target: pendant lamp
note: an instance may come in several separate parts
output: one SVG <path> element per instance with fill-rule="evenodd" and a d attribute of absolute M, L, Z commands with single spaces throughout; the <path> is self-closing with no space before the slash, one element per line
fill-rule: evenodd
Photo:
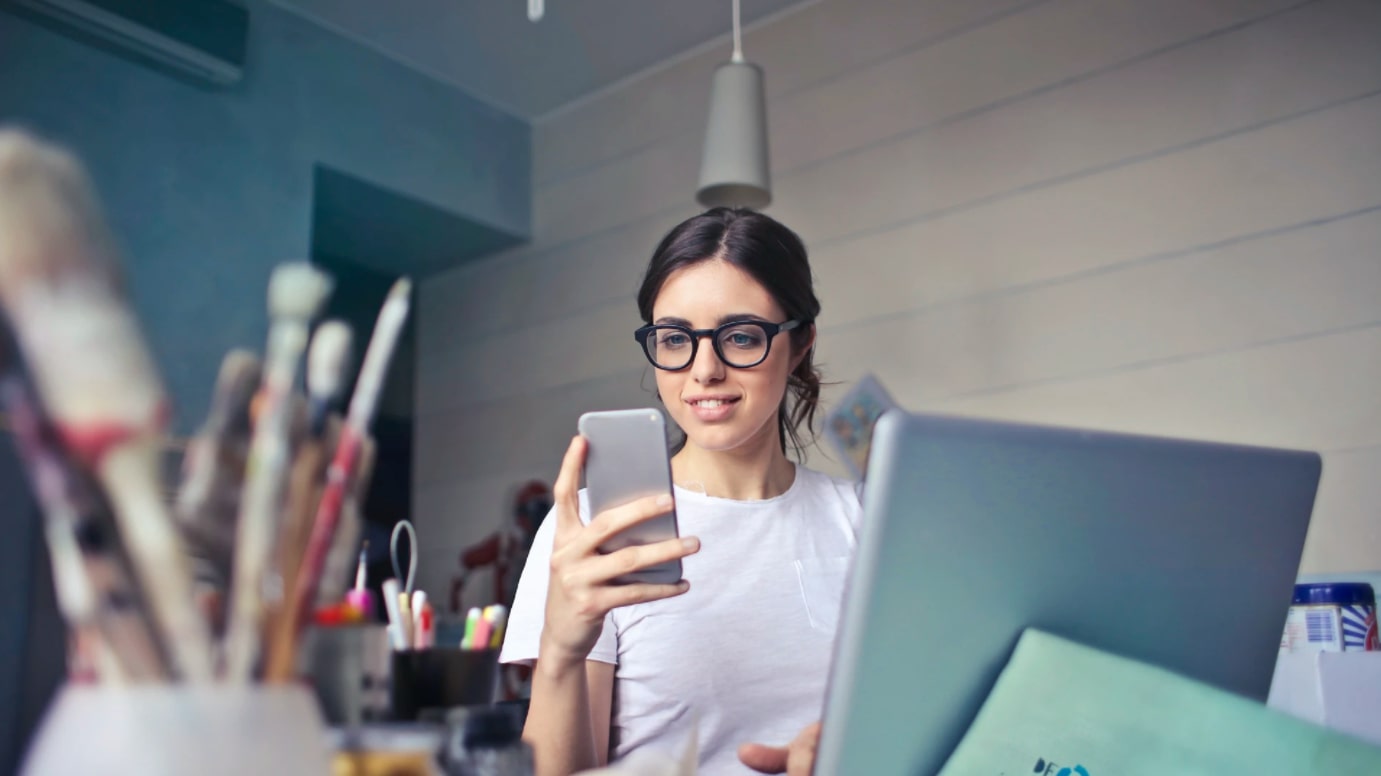
<path fill-rule="evenodd" d="M 714 73 L 710 106 L 697 195 L 698 202 L 706 207 L 726 206 L 762 209 L 771 203 L 771 195 L 764 74 L 760 67 L 744 60 L 741 47 L 739 0 L 733 0 L 733 27 L 734 51 L 730 61 L 719 66 Z"/>

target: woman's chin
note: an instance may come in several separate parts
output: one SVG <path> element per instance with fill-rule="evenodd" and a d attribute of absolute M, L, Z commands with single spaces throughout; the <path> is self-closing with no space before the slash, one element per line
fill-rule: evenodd
<path fill-rule="evenodd" d="M 753 429 L 741 422 L 718 424 L 707 424 L 690 420 L 680 426 L 686 434 L 688 443 L 701 450 L 708 452 L 727 452 L 741 450 L 752 445 L 761 429 Z"/>
<path fill-rule="evenodd" d="M 695 436 L 688 436 L 689 443 L 698 449 L 707 452 L 728 452 L 741 448 L 743 440 L 739 438 L 723 438 L 718 435 L 708 436 L 699 435 Z"/>

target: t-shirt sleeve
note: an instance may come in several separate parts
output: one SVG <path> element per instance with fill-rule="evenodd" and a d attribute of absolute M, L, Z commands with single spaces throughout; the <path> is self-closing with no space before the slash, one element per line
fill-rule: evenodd
<path fill-rule="evenodd" d="M 551 555 L 554 541 L 557 518 L 553 509 L 543 521 L 536 534 L 520 578 L 500 655 L 500 662 L 531 665 L 537 660 L 544 621 Z M 617 635 L 612 615 L 606 615 L 602 633 L 586 659 L 617 665 Z M 581 522 L 589 522 L 587 502 L 583 490 L 580 495 Z"/>

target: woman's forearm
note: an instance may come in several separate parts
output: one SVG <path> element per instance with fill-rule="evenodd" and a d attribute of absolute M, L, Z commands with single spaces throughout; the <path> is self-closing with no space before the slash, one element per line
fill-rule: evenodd
<path fill-rule="evenodd" d="M 584 660 L 576 662 L 553 659 L 539 659 L 534 668 L 530 703 L 523 738 L 533 748 L 536 776 L 565 776 L 601 765 L 603 758 L 597 757 L 590 702 L 590 689 Z"/>

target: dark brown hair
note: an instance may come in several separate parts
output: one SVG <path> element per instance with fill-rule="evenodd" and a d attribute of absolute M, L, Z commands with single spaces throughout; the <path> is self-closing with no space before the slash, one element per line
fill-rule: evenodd
<path fill-rule="evenodd" d="M 744 271 L 764 287 L 789 318 L 812 325 L 820 312 L 804 243 L 793 231 L 766 215 L 746 209 L 715 208 L 680 223 L 665 236 L 653 254 L 637 296 L 638 309 L 645 323 L 651 323 L 654 303 L 667 279 L 676 271 L 708 260 L 722 260 Z M 788 438 L 798 458 L 803 457 L 805 447 L 813 441 L 815 420 L 820 401 L 821 375 L 813 362 L 813 352 L 807 351 L 790 375 L 778 413 L 778 429 L 783 452 L 787 450 Z M 787 333 L 795 356 L 809 342 L 813 326 L 806 325 Z"/>

